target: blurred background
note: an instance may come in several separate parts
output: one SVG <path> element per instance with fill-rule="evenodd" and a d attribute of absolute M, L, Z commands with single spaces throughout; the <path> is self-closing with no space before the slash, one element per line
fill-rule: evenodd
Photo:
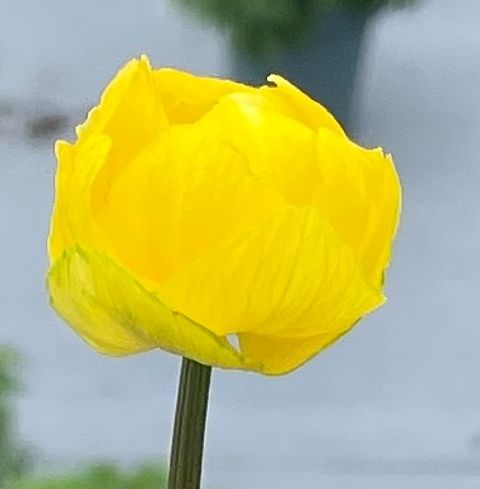
<path fill-rule="evenodd" d="M 167 460 L 180 359 L 158 351 L 126 359 L 103 358 L 88 348 L 50 311 L 44 286 L 47 227 L 52 203 L 54 162 L 52 143 L 57 136 L 72 138 L 72 128 L 81 121 L 115 71 L 131 57 L 147 52 L 155 66 L 173 66 L 195 72 L 260 82 L 269 71 L 280 72 L 327 104 L 362 144 L 383 147 L 394 155 L 404 185 L 404 213 L 387 284 L 388 305 L 364 321 L 348 336 L 301 369 L 286 377 L 268 378 L 246 373 L 214 372 L 206 450 L 205 487 L 222 489 L 351 488 L 480 488 L 480 282 L 480 3 L 476 0 L 418 0 L 402 7 L 401 2 L 294 0 L 270 1 L 172 0 L 0 0 L 0 356 L 0 487 L 59 487 L 146 488 L 161 487 L 162 470 L 143 464 Z M 11 481 L 23 473 L 23 486 Z"/>

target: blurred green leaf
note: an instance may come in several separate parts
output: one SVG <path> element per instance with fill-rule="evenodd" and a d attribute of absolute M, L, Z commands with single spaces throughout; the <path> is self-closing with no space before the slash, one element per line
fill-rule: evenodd
<path fill-rule="evenodd" d="M 14 423 L 11 406 L 12 396 L 20 387 L 18 372 L 21 366 L 21 361 L 19 356 L 14 350 L 0 345 L 0 489 L 6 488 L 8 481 L 15 479 L 27 472 L 30 466 L 30 455 L 28 451 L 17 442 L 15 434 Z"/>
<path fill-rule="evenodd" d="M 166 489 L 166 474 L 165 470 L 153 465 L 144 465 L 130 472 L 120 470 L 119 468 L 111 464 L 97 464 L 88 467 L 78 473 L 63 476 L 25 480 L 14 484 L 11 489 Z"/>
<path fill-rule="evenodd" d="M 5 403 L 7 400 L 9 395 L 18 388 L 18 370 L 20 363 L 19 355 L 13 350 L 4 346 L 0 346 L 0 403 Z"/>
<path fill-rule="evenodd" d="M 172 0 L 225 28 L 231 33 L 234 43 L 239 49 L 259 57 L 273 50 L 287 46 L 302 39 L 311 26 L 314 20 L 339 8 L 347 9 L 368 15 L 383 7 L 403 7 L 414 2 L 416 0 L 234 0 Z"/>

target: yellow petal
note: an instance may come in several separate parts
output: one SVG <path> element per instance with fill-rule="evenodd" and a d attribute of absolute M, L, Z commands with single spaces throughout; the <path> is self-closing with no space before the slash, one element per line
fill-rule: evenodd
<path fill-rule="evenodd" d="M 145 55 L 138 59 L 133 59 L 121 68 L 102 93 L 99 104 L 90 111 L 86 121 L 76 129 L 78 139 L 85 139 L 93 135 L 104 134 L 117 140 L 117 144 L 129 146 L 140 142 L 146 137 L 158 134 L 160 130 L 168 124 L 161 100 L 158 96 L 149 60 Z M 134 141 L 129 141 L 133 137 Z"/>
<path fill-rule="evenodd" d="M 210 110 L 225 95 L 236 92 L 255 92 L 254 88 L 231 81 L 223 79 L 195 76 L 191 74 L 177 70 L 165 68 L 154 71 L 154 77 L 159 96 L 163 102 L 164 109 L 171 124 L 191 123 L 196 121 Z"/>
<path fill-rule="evenodd" d="M 323 106 L 311 98 L 279 75 L 272 74 L 267 77 L 267 80 L 275 85 L 262 87 L 263 94 L 271 99 L 272 104 L 277 106 L 278 110 L 282 110 L 292 117 L 296 118 L 301 121 L 306 125 L 315 130 L 321 127 L 331 130 L 340 136 L 346 137 L 344 130 L 331 113 Z"/>
<path fill-rule="evenodd" d="M 369 286 L 364 277 L 350 248 L 341 241 L 326 220 L 313 207 L 291 207 L 275 214 L 269 220 L 237 238 L 220 245 L 176 273 L 167 282 L 160 284 L 159 293 L 169 305 L 200 323 L 218 335 L 246 332 L 283 337 L 300 337 L 320 335 L 331 333 L 337 336 L 351 327 L 361 316 L 379 306 L 384 300 L 380 292 Z"/>
<path fill-rule="evenodd" d="M 104 164 L 110 150 L 111 145 L 109 137 L 99 135 L 89 137 L 83 144 L 73 145 L 64 141 L 57 141 L 55 148 L 57 159 L 57 170 L 55 180 L 55 201 L 52 216 L 49 240 L 49 251 L 50 259 L 54 260 L 62 254 L 65 249 L 76 244 L 83 246 L 101 246 L 102 238 L 92 218 L 91 209 L 91 189 L 99 170 Z"/>
<path fill-rule="evenodd" d="M 263 180 L 259 179 L 251 172 L 245 156 L 219 137 L 217 128 L 212 124 L 173 126 L 156 144 L 148 146 L 140 156 L 131 162 L 113 182 L 105 199 L 95 216 L 95 220 L 104 232 L 121 263 L 138 276 L 153 282 L 161 282 L 177 269 L 229 238 L 240 234 L 263 221 L 273 212 L 286 205 L 280 195 Z"/>
<path fill-rule="evenodd" d="M 274 188 L 289 204 L 302 205 L 310 204 L 318 172 L 316 154 L 316 133 L 302 123 L 288 116 L 265 103 L 265 97 L 258 91 L 253 93 L 237 93 L 224 97 L 220 102 L 201 122 L 207 128 L 214 127 L 218 138 L 226 143 L 243 156 L 251 174 L 257 179 Z"/>
<path fill-rule="evenodd" d="M 66 251 L 52 266 L 48 275 L 48 285 L 52 304 L 60 316 L 64 318 L 84 340 L 101 353 L 120 356 L 144 351 L 157 347 L 176 354 L 183 355 L 205 364 L 228 368 L 247 368 L 245 361 L 224 338 L 218 337 L 186 317 L 169 309 L 153 294 L 149 292 L 129 274 L 110 259 L 100 253 L 73 247 Z"/>
<path fill-rule="evenodd" d="M 156 139 L 168 126 L 168 121 L 163 107 L 163 103 L 157 92 L 156 86 L 148 58 L 144 56 L 139 60 L 134 59 L 121 69 L 106 89 L 101 98 L 100 104 L 91 111 L 86 122 L 77 128 L 78 141 L 77 146 L 88 140 L 91 136 L 104 135 L 111 139 L 111 147 L 107 159 L 99 170 L 92 189 L 92 204 L 94 208 L 102 201 L 111 183 L 117 174 L 121 172 L 126 164 L 133 158 L 148 144 Z"/>
<path fill-rule="evenodd" d="M 323 350 L 331 345 L 348 332 L 352 328 L 348 328 L 340 331 L 333 331 L 311 337 L 284 337 L 261 335 L 253 333 L 242 333 L 238 335 L 239 339 L 239 343 L 242 353 L 247 357 L 253 365 L 260 364 L 255 369 L 266 375 L 281 375 L 292 371 L 301 366 Z"/>
<path fill-rule="evenodd" d="M 373 287 L 380 288 L 383 280 L 383 272 L 390 260 L 392 243 L 398 224 L 401 200 L 400 183 L 391 156 L 384 154 L 381 149 L 368 150 L 327 130 L 320 129 L 317 138 L 317 152 L 319 176 L 317 188 L 313 195 L 313 203 L 333 226 L 343 240 L 350 245 L 361 262 L 366 275 Z"/>
<path fill-rule="evenodd" d="M 95 208 L 103 200 L 109 186 L 116 176 L 130 160 L 150 142 L 158 138 L 159 134 L 168 127 L 168 122 L 158 95 L 149 62 L 145 56 L 139 60 L 134 59 L 121 69 L 103 93 L 99 105 L 90 112 L 85 123 L 77 128 L 78 141 L 73 145 L 63 141 L 57 142 L 56 151 L 58 165 L 56 179 L 56 201 L 53 214 L 49 248 L 53 257 L 57 256 L 77 239 L 83 245 L 94 246 L 93 231 L 94 224 L 91 217 L 91 207 Z"/>

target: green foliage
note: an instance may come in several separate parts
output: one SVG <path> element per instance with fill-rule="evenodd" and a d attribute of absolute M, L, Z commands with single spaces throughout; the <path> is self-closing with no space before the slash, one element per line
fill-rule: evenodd
<path fill-rule="evenodd" d="M 281 48 L 299 40 L 311 26 L 314 20 L 339 8 L 344 8 L 361 13 L 369 14 L 383 7 L 398 7 L 411 3 L 415 0 L 173 0 L 177 3 L 182 4 L 230 31 L 237 47 L 252 54 L 260 55 L 273 49 Z"/>
<path fill-rule="evenodd" d="M 165 471 L 158 468 L 152 465 L 145 465 L 132 472 L 127 472 L 119 470 L 116 466 L 108 464 L 102 464 L 88 467 L 83 471 L 74 475 L 49 478 L 26 480 L 13 485 L 12 489 L 166 489 L 166 480 Z"/>
<path fill-rule="evenodd" d="M 111 464 L 98 464 L 92 465 L 77 473 L 55 477 L 47 477 L 25 478 L 31 466 L 31 456 L 15 439 L 11 406 L 12 395 L 18 391 L 19 387 L 18 373 L 20 369 L 20 361 L 18 355 L 10 349 L 0 346 L 0 489 L 166 489 L 166 471 L 161 467 L 150 465 L 144 465 L 135 470 L 129 472 L 123 471 Z"/>
<path fill-rule="evenodd" d="M 24 448 L 18 445 L 15 439 L 10 404 L 12 395 L 19 387 L 17 375 L 19 364 L 18 356 L 11 350 L 4 347 L 0 347 L 0 489 L 6 487 L 7 481 L 14 479 L 25 473 L 29 466 L 29 456 Z"/>

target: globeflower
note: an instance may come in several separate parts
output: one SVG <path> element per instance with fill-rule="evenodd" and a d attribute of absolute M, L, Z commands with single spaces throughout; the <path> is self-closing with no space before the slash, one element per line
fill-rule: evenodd
<path fill-rule="evenodd" d="M 392 159 L 380 149 L 366 149 L 352 142 L 326 109 L 278 75 L 268 76 L 268 84 L 257 88 L 226 80 L 200 77 L 172 69 L 152 70 L 147 57 L 130 61 L 115 77 L 85 122 L 77 128 L 75 143 L 57 142 L 56 192 L 49 239 L 48 287 L 53 308 L 84 340 L 102 354 L 122 356 L 159 348 L 205 365 L 277 375 L 292 371 L 345 334 L 365 315 L 384 303 L 383 286 L 400 212 L 401 190 Z"/>

